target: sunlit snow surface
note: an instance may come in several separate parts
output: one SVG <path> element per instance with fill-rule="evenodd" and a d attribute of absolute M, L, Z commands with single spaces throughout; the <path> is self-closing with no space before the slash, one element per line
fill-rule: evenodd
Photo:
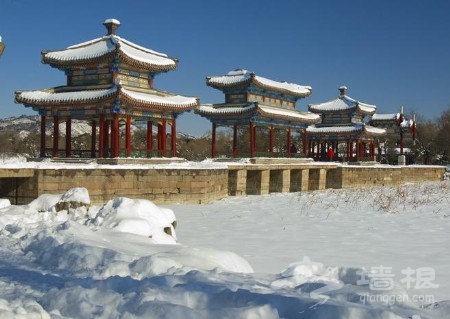
<path fill-rule="evenodd" d="M 230 197 L 211 204 L 158 206 L 145 199 L 113 198 L 102 206 L 91 205 L 87 189 L 80 187 L 59 195 L 42 195 L 29 205 L 12 207 L 7 200 L 0 200 L 0 318 L 416 318 L 450 318 L 450 253 L 450 238 L 449 181 L 431 183 L 410 184 L 392 188 L 384 187 L 239 197 Z M 384 275 L 383 280 L 393 284 L 389 289 L 377 290 L 363 280 L 372 276 L 382 266 L 390 269 L 393 276 Z M 404 271 L 409 269 L 415 272 L 411 277 L 417 281 L 406 281 Z M 414 302 L 413 297 L 427 297 L 429 302 Z"/>

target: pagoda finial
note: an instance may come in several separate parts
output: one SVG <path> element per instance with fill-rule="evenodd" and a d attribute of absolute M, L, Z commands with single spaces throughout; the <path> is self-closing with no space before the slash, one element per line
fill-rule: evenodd
<path fill-rule="evenodd" d="M 114 35 L 116 34 L 116 30 L 118 29 L 120 25 L 120 21 L 116 19 L 106 19 L 103 23 L 107 30 L 107 35 Z"/>
<path fill-rule="evenodd" d="M 347 88 L 346 86 L 341 86 L 340 88 L 339 86 L 340 95 L 342 96 L 346 94 Z"/>

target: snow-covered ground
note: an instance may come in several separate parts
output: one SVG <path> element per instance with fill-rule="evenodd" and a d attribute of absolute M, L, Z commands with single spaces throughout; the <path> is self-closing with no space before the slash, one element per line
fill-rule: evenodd
<path fill-rule="evenodd" d="M 450 181 L 360 189 L 336 190 L 256 196 L 232 197 L 210 204 L 196 205 L 175 204 L 162 207 L 143 199 L 113 198 L 102 206 L 91 205 L 88 192 L 84 187 L 72 189 L 61 195 L 42 195 L 29 205 L 11 206 L 7 200 L 0 200 L 0 318 L 334 318 L 450 318 L 450 234 Z"/>

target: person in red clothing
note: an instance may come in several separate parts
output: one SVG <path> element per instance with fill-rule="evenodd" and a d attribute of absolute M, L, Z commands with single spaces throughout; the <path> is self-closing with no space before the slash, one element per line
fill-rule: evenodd
<path fill-rule="evenodd" d="M 335 153 L 333 149 L 331 148 L 333 147 L 329 147 L 327 154 L 327 157 L 329 161 L 333 161 L 334 159 Z"/>

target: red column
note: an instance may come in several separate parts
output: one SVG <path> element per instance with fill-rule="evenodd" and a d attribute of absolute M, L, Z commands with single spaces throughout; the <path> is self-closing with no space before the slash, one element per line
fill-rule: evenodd
<path fill-rule="evenodd" d="M 286 135 L 287 141 L 286 140 L 287 147 L 287 153 L 288 157 L 291 157 L 291 129 L 290 126 L 287 130 L 287 137 Z"/>
<path fill-rule="evenodd" d="M 273 157 L 274 153 L 274 127 L 272 126 L 270 126 L 269 131 L 269 149 L 270 157 Z"/>
<path fill-rule="evenodd" d="M 162 123 L 158 122 L 157 127 L 157 143 L 158 157 L 161 157 L 162 155 Z"/>
<path fill-rule="evenodd" d="M 146 142 L 147 150 L 146 148 L 147 153 L 147 157 L 151 157 L 152 154 L 151 154 L 153 146 L 153 134 L 152 121 L 147 121 L 147 144 Z"/>
<path fill-rule="evenodd" d="M 211 158 L 215 158 L 216 156 L 216 123 L 212 123 L 212 135 L 211 154 Z"/>
<path fill-rule="evenodd" d="M 255 149 L 255 133 L 254 126 L 253 122 L 250 122 L 249 126 L 250 136 L 250 157 L 254 157 Z"/>
<path fill-rule="evenodd" d="M 233 125 L 233 158 L 236 158 L 237 156 L 237 125 L 235 125 L 237 124 Z"/>
<path fill-rule="evenodd" d="M 372 161 L 375 160 L 375 148 L 374 141 L 371 141 L 370 146 L 370 156 Z"/>
<path fill-rule="evenodd" d="M 103 158 L 104 156 L 104 137 L 105 123 L 105 119 L 103 114 L 100 115 L 99 126 L 99 141 L 98 152 L 98 156 L 99 158 Z"/>
<path fill-rule="evenodd" d="M 113 125 L 111 135 L 112 133 L 112 157 L 119 157 L 120 148 L 119 145 L 120 145 L 119 140 L 119 118 L 117 113 L 114 113 L 113 116 Z"/>
<path fill-rule="evenodd" d="M 40 136 L 40 157 L 45 157 L 46 141 L 46 116 L 44 115 L 41 116 Z"/>
<path fill-rule="evenodd" d="M 161 155 L 162 157 L 166 157 L 167 145 L 166 146 L 167 141 L 166 134 L 166 119 L 164 119 L 162 120 L 160 136 L 161 146 Z"/>
<path fill-rule="evenodd" d="M 59 151 L 58 147 L 59 143 L 59 118 L 58 116 L 54 116 L 53 121 L 53 147 L 52 156 L 55 157 L 59 157 Z"/>
<path fill-rule="evenodd" d="M 350 158 L 349 162 L 351 160 L 352 162 L 353 158 L 354 144 L 354 141 L 350 141 Z"/>
<path fill-rule="evenodd" d="M 126 117 L 126 128 L 125 137 L 125 141 L 126 157 L 131 157 L 131 117 L 132 116 L 128 115 Z"/>
<path fill-rule="evenodd" d="M 346 141 L 346 155 L 344 160 L 347 161 L 349 161 L 350 155 L 350 142 L 348 141 Z"/>
<path fill-rule="evenodd" d="M 176 157 L 177 156 L 176 147 L 176 119 L 174 118 L 172 119 L 171 132 L 171 143 L 172 157 Z"/>
<path fill-rule="evenodd" d="M 66 157 L 71 157 L 72 155 L 72 151 L 71 144 L 72 140 L 71 135 L 71 126 L 72 122 L 71 117 L 68 117 L 66 121 L 66 141 L 65 145 L 66 151 Z"/>
<path fill-rule="evenodd" d="M 105 157 L 109 157 L 111 156 L 110 151 L 111 146 L 110 145 L 110 129 L 111 125 L 110 120 L 105 120 L 104 126 L 103 137 L 104 141 L 103 142 L 104 152 L 103 150 L 104 156 Z"/>
<path fill-rule="evenodd" d="M 92 127 L 91 134 L 91 158 L 95 158 L 96 156 L 96 137 L 97 125 L 97 121 L 93 120 L 91 126 Z"/>

